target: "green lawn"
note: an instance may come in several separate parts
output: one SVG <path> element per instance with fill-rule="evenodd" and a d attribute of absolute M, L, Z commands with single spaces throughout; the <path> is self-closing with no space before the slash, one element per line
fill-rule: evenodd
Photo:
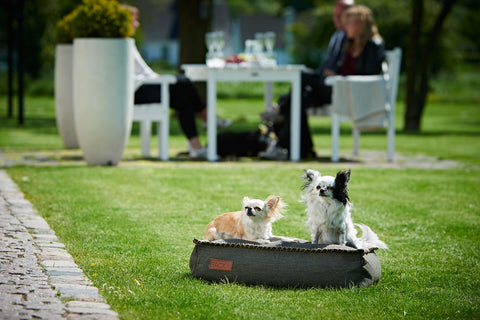
<path fill-rule="evenodd" d="M 4 117 L 5 99 L 0 97 L 0 149 L 8 159 L 23 159 L 38 156 L 32 165 L 15 165 L 5 169 L 51 226 L 77 262 L 123 319 L 384 319 L 388 318 L 471 319 L 480 318 L 480 185 L 480 107 L 478 100 L 458 101 L 437 98 L 427 107 L 422 134 L 401 133 L 403 105 L 398 104 L 396 149 L 401 156 L 421 156 L 458 161 L 459 167 L 442 170 L 411 169 L 373 167 L 368 163 L 352 164 L 351 196 L 354 206 L 353 221 L 368 224 L 391 249 L 377 252 L 382 265 L 382 277 L 377 285 L 362 289 L 281 289 L 233 284 L 212 284 L 190 277 L 188 264 L 194 237 L 202 238 L 207 223 L 220 213 L 240 209 L 242 196 L 263 198 L 273 193 L 281 196 L 288 205 L 285 217 L 274 224 L 274 233 L 308 239 L 305 209 L 300 200 L 303 169 L 313 168 L 331 176 L 350 163 L 329 164 L 326 160 L 295 163 L 241 160 L 215 163 L 178 161 L 161 162 L 140 159 L 138 128 L 134 128 L 123 162 L 117 167 L 87 167 L 79 158 L 80 153 L 63 151 L 53 115 L 53 99 L 27 97 L 27 122 L 22 128 Z M 236 120 L 232 130 L 254 129 L 263 103 L 257 99 L 232 99 L 227 97 L 219 101 L 219 114 Z M 322 158 L 330 155 L 329 118 L 311 118 L 315 147 Z M 384 133 L 368 133 L 361 137 L 361 150 L 384 150 L 387 144 Z M 175 119 L 172 119 L 170 155 L 186 150 L 186 143 Z M 350 127 L 342 126 L 341 155 L 349 156 L 351 149 Z M 60 160 L 57 166 L 47 165 L 50 158 Z"/>
<path fill-rule="evenodd" d="M 404 107 L 402 102 L 397 103 L 396 122 L 396 151 L 403 155 L 423 155 L 435 157 L 441 159 L 449 159 L 472 164 L 480 165 L 480 115 L 480 100 L 465 102 L 433 102 L 428 105 L 424 116 L 421 134 L 413 134 L 402 131 Z M 32 150 L 62 150 L 62 143 L 56 127 L 53 102 L 52 98 L 27 97 L 25 105 L 25 125 L 19 128 L 16 119 L 6 119 L 6 97 L 0 97 L 0 147 L 5 153 Z M 258 115 L 263 109 L 263 101 L 256 99 L 220 99 L 218 105 L 218 115 L 231 118 L 235 121 L 230 130 L 239 131 L 256 129 L 260 121 Z M 323 159 L 329 158 L 331 154 L 330 119 L 326 117 L 310 117 L 309 120 L 317 155 Z M 385 130 L 362 133 L 360 140 L 360 150 L 377 150 L 386 152 L 387 142 Z M 176 118 L 172 118 L 171 122 L 169 155 L 174 159 L 179 152 L 186 151 L 187 143 L 182 133 Z M 351 125 L 345 123 L 341 125 L 340 156 L 351 158 L 353 147 L 353 140 L 351 136 Z M 123 159 L 141 159 L 138 124 L 135 124 Z M 157 155 L 156 138 L 151 140 L 151 148 L 152 156 Z M 200 128 L 201 140 L 206 143 L 206 132 Z"/>
<path fill-rule="evenodd" d="M 328 290 L 290 290 L 227 284 L 210 284 L 190 277 L 188 263 L 193 246 L 192 239 L 202 237 L 207 223 L 219 213 L 240 209 L 242 196 L 266 197 L 270 193 L 280 195 L 289 205 L 286 216 L 274 225 L 275 234 L 308 238 L 304 208 L 299 202 L 302 165 L 252 164 L 237 164 L 225 163 L 209 165 L 190 163 L 182 163 L 153 167 L 123 167 L 117 168 L 70 166 L 49 168 L 23 167 L 9 168 L 8 172 L 54 229 L 69 251 L 112 306 L 125 319 L 175 318 L 188 319 L 196 318 L 267 319 L 292 318 L 300 319 L 349 317 L 371 319 L 400 318 L 405 314 L 414 318 L 474 318 L 480 316 L 479 234 L 480 230 L 478 170 L 427 170 L 353 169 L 350 191 L 355 208 L 353 216 L 355 221 L 369 224 L 389 246 L 391 250 L 378 252 L 383 272 L 379 285 L 364 289 Z M 332 167 L 324 169 L 325 174 L 334 174 L 338 168 Z M 321 164 L 309 163 L 313 167 L 323 170 Z"/>

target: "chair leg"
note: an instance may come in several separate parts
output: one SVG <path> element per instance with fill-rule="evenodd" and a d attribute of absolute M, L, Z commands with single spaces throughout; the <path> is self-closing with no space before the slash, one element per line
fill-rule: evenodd
<path fill-rule="evenodd" d="M 158 121 L 158 129 L 157 129 L 159 148 L 159 156 L 161 160 L 166 161 L 169 159 L 168 152 L 169 133 L 170 109 L 169 110 L 170 102 L 169 89 L 169 85 L 166 84 L 161 86 L 161 96 L 163 100 L 161 110 L 162 108 L 162 121 Z"/>
<path fill-rule="evenodd" d="M 168 161 L 169 157 L 168 154 L 169 124 L 169 120 L 168 116 L 165 116 L 163 121 L 159 121 L 158 124 L 157 128 L 158 142 L 159 158 L 164 161 Z"/>
<path fill-rule="evenodd" d="M 389 162 L 393 162 L 394 160 L 394 153 L 395 145 L 394 147 L 395 141 L 395 131 L 394 120 L 392 115 L 389 115 L 389 119 L 387 137 L 388 135 L 387 157 L 387 161 Z"/>
<path fill-rule="evenodd" d="M 151 122 L 147 120 L 142 120 L 140 123 L 140 127 L 141 145 L 142 154 L 145 158 L 150 156 L 150 146 L 151 126 Z"/>
<path fill-rule="evenodd" d="M 340 125 L 338 116 L 334 113 L 332 111 L 332 124 L 331 128 L 332 144 L 332 152 L 331 161 L 334 162 L 338 162 L 339 160 L 339 143 Z"/>
<path fill-rule="evenodd" d="M 354 147 L 353 153 L 356 157 L 359 153 L 359 143 L 360 131 L 355 127 L 353 127 L 353 131 Z"/>

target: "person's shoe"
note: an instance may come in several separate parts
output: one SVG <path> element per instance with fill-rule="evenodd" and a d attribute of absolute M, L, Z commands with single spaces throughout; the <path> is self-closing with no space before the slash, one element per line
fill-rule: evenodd
<path fill-rule="evenodd" d="M 204 147 L 200 149 L 195 149 L 189 148 L 189 156 L 190 160 L 206 160 L 207 156 L 207 151 L 205 147 Z"/>
<path fill-rule="evenodd" d="M 262 159 L 283 161 L 288 160 L 288 150 L 280 147 L 275 144 L 271 144 L 267 149 L 266 151 L 260 152 L 259 153 L 259 157 Z"/>
<path fill-rule="evenodd" d="M 231 126 L 233 122 L 232 119 L 225 119 L 218 117 L 217 118 L 217 128 L 219 129 L 223 129 L 227 128 Z"/>
<path fill-rule="evenodd" d="M 230 126 L 234 122 L 230 119 L 224 119 L 217 116 L 217 129 L 224 129 Z M 203 124 L 204 129 L 206 129 L 207 125 L 206 121 L 205 123 L 204 121 Z"/>

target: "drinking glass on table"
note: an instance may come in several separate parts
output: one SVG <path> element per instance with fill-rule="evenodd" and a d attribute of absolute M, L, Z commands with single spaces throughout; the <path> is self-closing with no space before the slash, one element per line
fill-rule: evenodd
<path fill-rule="evenodd" d="M 218 31 L 213 34 L 215 34 L 214 39 L 215 47 L 217 52 L 217 56 L 220 58 L 223 58 L 223 50 L 225 43 L 225 36 L 223 31 Z"/>
<path fill-rule="evenodd" d="M 257 60 L 259 61 L 260 65 L 263 65 L 265 61 L 264 46 L 264 33 L 258 32 L 254 35 L 256 42 L 255 55 Z"/>
<path fill-rule="evenodd" d="M 265 33 L 264 34 L 264 42 L 266 49 L 267 50 L 266 55 L 268 62 L 268 64 L 271 64 L 276 65 L 276 58 L 274 50 L 274 48 L 276 36 L 274 32 L 267 32 Z"/>
<path fill-rule="evenodd" d="M 206 63 L 208 67 L 223 67 L 225 63 L 223 55 L 223 48 L 225 43 L 224 34 L 222 31 L 217 31 L 215 32 L 210 32 L 206 33 L 205 37 L 205 41 L 207 46 L 208 51 L 206 57 Z"/>
<path fill-rule="evenodd" d="M 206 58 L 206 62 L 207 66 L 211 66 L 214 58 L 215 43 L 214 40 L 214 33 L 212 32 L 207 32 L 205 35 L 205 41 L 207 48 Z"/>
<path fill-rule="evenodd" d="M 245 59 L 246 63 L 250 65 L 254 65 L 258 62 L 257 59 L 258 45 L 258 41 L 253 39 L 247 39 L 245 42 Z"/>

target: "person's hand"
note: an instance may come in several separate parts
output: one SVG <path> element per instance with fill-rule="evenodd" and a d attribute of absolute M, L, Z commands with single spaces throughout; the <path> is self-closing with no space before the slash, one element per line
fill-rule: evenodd
<path fill-rule="evenodd" d="M 328 77 L 329 76 L 333 76 L 338 75 L 335 72 L 329 69 L 324 69 L 324 73 L 323 71 L 324 76 Z"/>

